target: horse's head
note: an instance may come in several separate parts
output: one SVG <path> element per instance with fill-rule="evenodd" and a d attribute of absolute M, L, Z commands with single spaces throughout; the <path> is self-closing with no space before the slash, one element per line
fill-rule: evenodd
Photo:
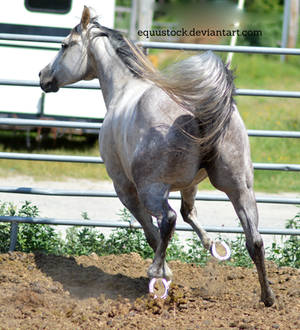
<path fill-rule="evenodd" d="M 52 62 L 51 62 L 39 73 L 40 79 L 40 87 L 46 92 L 57 92 L 62 86 L 82 80 L 90 80 L 94 78 L 93 62 L 89 60 L 89 52 L 87 48 L 88 40 L 88 27 L 93 17 L 93 10 L 85 6 L 82 14 L 81 21 L 62 42 L 60 50 Z"/>

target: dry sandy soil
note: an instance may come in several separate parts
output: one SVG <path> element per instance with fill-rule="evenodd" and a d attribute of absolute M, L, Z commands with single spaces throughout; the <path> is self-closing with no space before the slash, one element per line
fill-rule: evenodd
<path fill-rule="evenodd" d="M 17 252 L 12 254 L 0 254 L 0 329 L 157 329 L 230 329 L 300 329 L 300 270 L 288 268 L 277 268 L 273 263 L 268 263 L 269 278 L 277 298 L 276 306 L 266 308 L 259 300 L 259 289 L 255 269 L 232 268 L 220 265 L 212 261 L 204 268 L 178 262 L 170 262 L 174 275 L 174 283 L 166 300 L 154 299 L 146 294 L 148 283 L 145 272 L 151 260 L 142 260 L 138 254 L 99 257 L 95 255 L 76 257 L 48 256 L 40 254 L 26 254 Z"/>

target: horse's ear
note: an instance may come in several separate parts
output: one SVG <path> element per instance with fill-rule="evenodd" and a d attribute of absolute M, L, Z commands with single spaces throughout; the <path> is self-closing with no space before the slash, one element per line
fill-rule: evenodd
<path fill-rule="evenodd" d="M 86 6 L 85 5 L 82 13 L 81 22 L 82 29 L 85 30 L 90 22 L 91 17 L 89 8 Z"/>

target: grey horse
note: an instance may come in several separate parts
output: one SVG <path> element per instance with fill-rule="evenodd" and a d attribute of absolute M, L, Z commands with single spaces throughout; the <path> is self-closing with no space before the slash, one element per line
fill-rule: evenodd
<path fill-rule="evenodd" d="M 140 49 L 116 31 L 102 26 L 92 9 L 85 7 L 82 14 L 81 21 L 62 42 L 61 49 L 53 60 L 40 73 L 40 86 L 46 92 L 56 92 L 62 86 L 82 80 L 99 79 L 107 111 L 100 133 L 100 152 L 119 198 L 141 224 L 148 242 L 155 252 L 154 259 L 148 270 L 149 279 L 163 278 L 166 282 L 171 279 L 172 273 L 165 260 L 167 246 L 175 228 L 176 214 L 167 201 L 170 191 L 180 191 L 182 197 L 181 212 L 184 221 L 191 225 L 201 240 L 204 247 L 211 251 L 214 244 L 198 222 L 194 203 L 198 184 L 208 176 L 214 187 L 226 193 L 232 203 L 239 218 L 246 236 L 246 246 L 256 266 L 261 287 L 261 298 L 266 306 L 271 306 L 275 300 L 266 275 L 263 241 L 258 231 L 258 214 L 253 187 L 253 170 L 247 133 L 244 125 L 233 99 L 234 87 L 232 74 L 219 58 L 211 52 L 196 55 L 172 65 L 164 72 L 157 71 L 149 62 Z M 157 219 L 158 227 L 153 224 L 152 216 Z"/>

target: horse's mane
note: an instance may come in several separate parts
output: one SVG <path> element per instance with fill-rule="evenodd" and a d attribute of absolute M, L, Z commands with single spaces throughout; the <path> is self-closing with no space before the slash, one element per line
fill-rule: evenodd
<path fill-rule="evenodd" d="M 203 153 L 207 153 L 219 141 L 221 136 L 226 132 L 231 115 L 234 108 L 234 104 L 233 95 L 235 90 L 233 74 L 223 62 L 220 58 L 210 51 L 190 57 L 184 60 L 170 66 L 161 72 L 156 69 L 141 50 L 141 49 L 126 38 L 118 31 L 104 27 L 97 20 L 93 20 L 94 26 L 100 28 L 99 36 L 103 35 L 107 36 L 116 53 L 132 74 L 138 78 L 150 81 L 162 89 L 177 103 L 185 109 L 191 112 L 198 118 L 201 137 L 196 139 L 200 143 Z"/>
<path fill-rule="evenodd" d="M 100 32 L 94 36 L 96 37 L 106 35 L 110 42 L 116 53 L 132 74 L 137 77 L 141 78 L 145 78 L 145 71 L 150 77 L 150 75 L 158 72 L 153 66 L 149 60 L 137 46 L 118 31 L 102 26 L 96 19 L 92 19 L 93 25 L 99 28 Z"/>

